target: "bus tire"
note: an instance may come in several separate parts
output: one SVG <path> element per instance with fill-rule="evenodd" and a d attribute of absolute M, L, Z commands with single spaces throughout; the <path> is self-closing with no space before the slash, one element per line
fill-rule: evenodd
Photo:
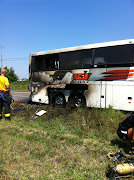
<path fill-rule="evenodd" d="M 86 105 L 86 101 L 85 96 L 81 93 L 78 92 L 71 94 L 68 101 L 70 106 L 71 107 L 85 107 Z"/>
<path fill-rule="evenodd" d="M 61 93 L 56 94 L 53 98 L 53 106 L 56 107 L 65 107 L 66 103 L 64 95 Z"/>

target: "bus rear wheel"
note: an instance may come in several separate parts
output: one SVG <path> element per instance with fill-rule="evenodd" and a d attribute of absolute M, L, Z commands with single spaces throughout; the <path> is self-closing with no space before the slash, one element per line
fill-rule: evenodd
<path fill-rule="evenodd" d="M 63 94 L 58 94 L 54 96 L 53 99 L 53 103 L 54 107 L 65 107 L 66 103 L 65 98 Z"/>
<path fill-rule="evenodd" d="M 86 100 L 83 94 L 81 93 L 75 93 L 70 96 L 68 102 L 69 100 L 69 105 L 72 107 L 85 107 L 86 105 Z"/>

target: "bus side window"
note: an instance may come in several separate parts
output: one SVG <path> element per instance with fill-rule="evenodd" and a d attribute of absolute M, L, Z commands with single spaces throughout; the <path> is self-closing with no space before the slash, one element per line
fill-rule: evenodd
<path fill-rule="evenodd" d="M 101 65 L 101 64 L 105 64 L 105 62 L 104 57 L 95 57 L 94 60 L 94 64 Z"/>
<path fill-rule="evenodd" d="M 55 60 L 55 69 L 59 69 L 59 60 Z"/>
<path fill-rule="evenodd" d="M 47 63 L 47 69 L 54 69 L 55 68 L 55 64 L 53 60 L 49 60 Z"/>
<path fill-rule="evenodd" d="M 47 63 L 47 69 L 59 69 L 59 61 L 57 60 L 49 60 Z"/>

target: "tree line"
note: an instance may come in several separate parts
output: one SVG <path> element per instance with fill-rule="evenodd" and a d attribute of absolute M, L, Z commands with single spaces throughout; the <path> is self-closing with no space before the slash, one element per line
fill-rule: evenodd
<path fill-rule="evenodd" d="M 10 69 L 7 68 L 7 66 L 3 68 L 7 70 L 6 78 L 7 77 L 8 78 L 10 83 L 13 82 L 17 81 L 18 79 L 19 81 L 19 77 L 16 75 L 14 70 L 13 67 L 10 67 Z M 0 70 L 1 72 L 1 67 Z"/>

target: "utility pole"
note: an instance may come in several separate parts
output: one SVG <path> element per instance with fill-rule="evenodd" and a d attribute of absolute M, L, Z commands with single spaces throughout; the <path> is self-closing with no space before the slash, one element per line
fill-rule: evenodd
<path fill-rule="evenodd" d="M 6 48 L 1 45 L 0 48 L 1 46 L 1 70 L 2 68 L 2 48 Z"/>

